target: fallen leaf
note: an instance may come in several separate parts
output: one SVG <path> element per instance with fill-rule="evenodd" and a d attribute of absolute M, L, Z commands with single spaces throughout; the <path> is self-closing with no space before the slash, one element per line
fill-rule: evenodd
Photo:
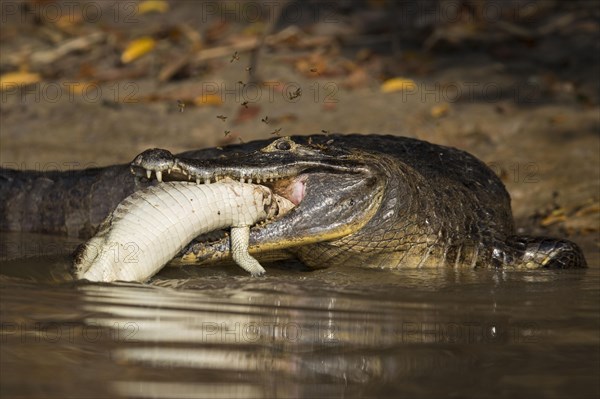
<path fill-rule="evenodd" d="M 169 10 L 169 5 L 166 1 L 160 0 L 147 0 L 139 3 L 138 10 L 139 14 L 144 14 L 154 12 L 160 13 L 164 13 Z"/>
<path fill-rule="evenodd" d="M 100 92 L 100 88 L 97 82 L 85 82 L 81 81 L 71 85 L 69 87 L 73 94 L 77 94 L 78 95 L 92 93 L 92 91 Z"/>
<path fill-rule="evenodd" d="M 342 85 L 344 88 L 353 89 L 359 88 L 365 86 L 368 82 L 369 77 L 367 73 L 364 68 L 359 67 L 353 70 L 346 79 L 343 80 Z"/>
<path fill-rule="evenodd" d="M 129 63 L 139 58 L 144 55 L 153 50 L 156 44 L 155 40 L 150 37 L 144 37 L 131 41 L 121 56 L 121 62 L 125 64 Z"/>
<path fill-rule="evenodd" d="M 193 103 L 197 106 L 219 106 L 223 104 L 223 101 L 220 95 L 214 94 L 203 94 L 203 95 L 196 97 L 193 101 Z"/>
<path fill-rule="evenodd" d="M 413 90 L 416 88 L 416 84 L 413 80 L 406 78 L 399 77 L 386 80 L 380 87 L 381 92 L 386 93 L 400 91 L 409 90 Z"/>
<path fill-rule="evenodd" d="M 297 120 L 298 120 L 298 116 L 292 113 L 286 113 L 279 116 L 273 117 L 268 119 L 270 123 L 272 123 L 276 125 L 286 122 L 293 122 Z"/>
<path fill-rule="evenodd" d="M 322 110 L 327 111 L 335 111 L 337 108 L 337 103 L 331 102 L 324 102 L 322 106 Z"/>
<path fill-rule="evenodd" d="M 446 102 L 442 104 L 436 105 L 431 108 L 430 112 L 431 116 L 435 118 L 439 118 L 447 115 L 449 111 L 449 106 Z"/>
<path fill-rule="evenodd" d="M 554 210 L 541 221 L 540 224 L 541 226 L 546 227 L 559 222 L 563 222 L 566 221 L 567 217 L 563 208 L 559 208 Z"/>
<path fill-rule="evenodd" d="M 58 19 L 54 22 L 56 26 L 62 29 L 69 29 L 73 27 L 82 23 L 83 19 L 83 14 L 65 13 L 64 15 L 60 15 Z"/>
<path fill-rule="evenodd" d="M 574 215 L 574 216 L 578 217 L 582 217 L 600 213 L 600 202 L 594 202 L 587 205 L 578 210 L 577 211 Z"/>
<path fill-rule="evenodd" d="M 261 107 L 257 105 L 250 105 L 247 107 L 240 107 L 237 115 L 234 121 L 234 124 L 239 124 L 255 118 L 260 114 Z"/>
<path fill-rule="evenodd" d="M 21 87 L 26 86 L 37 83 L 41 81 L 41 77 L 38 73 L 22 72 L 10 72 L 0 76 L 0 91 L 2 91 L 20 86 Z"/>
<path fill-rule="evenodd" d="M 551 124 L 560 124 L 566 121 L 567 120 L 567 116 L 563 114 L 559 114 L 551 116 L 549 120 Z"/>
<path fill-rule="evenodd" d="M 319 76 L 324 76 L 329 77 L 346 75 L 349 71 L 342 66 L 333 62 L 331 58 L 319 53 L 312 53 L 307 56 L 299 58 L 294 61 L 294 66 L 297 71 L 307 77 L 312 78 Z"/>
<path fill-rule="evenodd" d="M 217 41 L 227 36 L 226 34 L 230 24 L 225 19 L 219 18 L 215 22 L 210 25 L 204 32 L 204 36 L 207 43 L 212 43 Z"/>

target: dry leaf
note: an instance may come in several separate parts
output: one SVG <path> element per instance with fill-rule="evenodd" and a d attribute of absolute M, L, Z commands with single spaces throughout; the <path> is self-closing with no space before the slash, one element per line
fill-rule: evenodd
<path fill-rule="evenodd" d="M 73 92 L 71 93 L 76 94 L 78 95 L 92 93 L 92 91 L 98 91 L 100 90 L 99 86 L 97 82 L 83 82 L 83 81 L 69 86 L 69 89 Z"/>
<path fill-rule="evenodd" d="M 566 221 L 567 217 L 563 208 L 559 208 L 554 210 L 541 221 L 540 224 L 541 226 L 546 227 L 559 222 L 563 222 Z"/>
<path fill-rule="evenodd" d="M 206 42 L 211 43 L 215 42 L 227 36 L 226 34 L 230 24 L 226 20 L 222 19 L 217 19 L 217 21 L 213 23 L 204 31 L 204 35 Z"/>
<path fill-rule="evenodd" d="M 169 5 L 166 1 L 160 0 L 147 0 L 139 3 L 138 10 L 139 14 L 144 14 L 153 12 L 164 13 L 169 10 Z"/>
<path fill-rule="evenodd" d="M 413 91 L 416 87 L 416 83 L 412 80 L 407 78 L 398 77 L 394 78 L 388 80 L 383 83 L 380 87 L 381 92 L 386 93 L 400 91 L 409 90 Z"/>
<path fill-rule="evenodd" d="M 77 25 L 80 25 L 83 21 L 83 15 L 78 13 L 65 13 L 64 15 L 60 15 L 58 19 L 54 22 L 58 28 L 67 30 Z"/>
<path fill-rule="evenodd" d="M 359 67 L 353 70 L 346 79 L 343 79 L 342 86 L 349 89 L 354 89 L 366 86 L 368 82 L 369 76 L 364 68 Z"/>
<path fill-rule="evenodd" d="M 121 57 L 121 62 L 125 64 L 133 61 L 153 50 L 156 44 L 155 40 L 150 37 L 143 37 L 138 39 L 131 41 L 127 46 Z"/>
<path fill-rule="evenodd" d="M 240 107 L 237 115 L 234 121 L 234 124 L 239 124 L 255 118 L 258 116 L 261 110 L 261 107 L 257 105 L 250 105 L 246 108 L 244 107 Z"/>
<path fill-rule="evenodd" d="M 269 118 L 269 122 L 273 124 L 278 125 L 285 122 L 293 122 L 298 120 L 298 118 L 296 114 L 290 113 L 286 113 L 279 116 Z"/>
<path fill-rule="evenodd" d="M 566 121 L 567 120 L 567 116 L 563 114 L 558 114 L 551 117 L 550 118 L 550 123 L 555 124 L 560 124 Z"/>
<path fill-rule="evenodd" d="M 0 91 L 2 91 L 20 86 L 20 87 L 29 85 L 37 83 L 41 81 L 41 77 L 38 73 L 22 72 L 10 72 L 0 76 Z"/>
<path fill-rule="evenodd" d="M 600 214 L 600 202 L 593 202 L 585 206 L 577 211 L 574 216 L 577 217 L 582 217 L 596 214 Z"/>
<path fill-rule="evenodd" d="M 223 101 L 221 96 L 216 94 L 203 94 L 203 95 L 196 97 L 193 101 L 193 103 L 197 106 L 219 106 L 223 104 Z"/>
<path fill-rule="evenodd" d="M 439 118 L 447 115 L 449 111 L 449 106 L 447 103 L 443 103 L 432 107 L 430 111 L 431 116 L 435 118 Z"/>

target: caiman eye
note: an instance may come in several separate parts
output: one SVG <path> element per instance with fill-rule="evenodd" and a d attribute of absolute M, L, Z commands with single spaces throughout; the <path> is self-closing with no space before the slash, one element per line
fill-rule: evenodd
<path fill-rule="evenodd" d="M 291 146 L 289 142 L 287 141 L 281 141 L 275 145 L 278 150 L 286 151 L 291 149 Z"/>

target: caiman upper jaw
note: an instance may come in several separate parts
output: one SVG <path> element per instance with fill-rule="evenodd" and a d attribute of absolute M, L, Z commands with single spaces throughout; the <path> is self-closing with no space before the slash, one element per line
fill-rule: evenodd
<path fill-rule="evenodd" d="M 228 178 L 242 182 L 262 184 L 282 179 L 298 176 L 309 171 L 325 171 L 333 173 L 349 173 L 353 174 L 370 172 L 362 162 L 345 158 L 346 153 L 338 150 L 333 150 L 330 155 L 316 148 L 297 144 L 288 138 L 280 138 L 261 150 L 251 153 L 242 154 L 232 157 L 219 157 L 212 159 L 181 159 L 177 158 L 167 150 L 159 149 L 146 150 L 135 158 L 131 164 L 131 172 L 138 177 L 146 176 L 149 180 L 154 172 L 158 181 L 162 181 L 166 171 L 169 176 L 166 180 L 175 180 L 194 181 L 207 184 Z"/>
<path fill-rule="evenodd" d="M 176 158 L 167 150 L 155 148 L 144 151 L 140 154 L 131 162 L 130 166 L 131 172 L 138 177 L 137 171 L 145 171 L 147 179 L 150 179 L 152 171 L 154 171 L 158 181 L 162 181 L 162 172 L 165 171 L 170 174 L 176 165 Z"/>
<path fill-rule="evenodd" d="M 240 161 L 240 158 L 230 159 L 215 159 L 209 160 L 179 159 L 165 149 L 149 149 L 138 155 L 130 165 L 131 172 L 136 176 L 151 179 L 153 171 L 158 181 L 162 181 L 165 171 L 169 176 L 167 180 L 195 181 L 199 184 L 207 184 L 217 182 L 222 179 L 228 178 L 242 182 L 253 183 L 263 183 L 298 175 L 305 166 L 299 165 L 295 167 L 283 168 L 279 166 L 269 167 L 265 165 L 266 160 L 254 159 L 255 165 L 239 166 L 232 166 L 233 162 Z M 245 154 L 246 157 L 254 154 Z"/>

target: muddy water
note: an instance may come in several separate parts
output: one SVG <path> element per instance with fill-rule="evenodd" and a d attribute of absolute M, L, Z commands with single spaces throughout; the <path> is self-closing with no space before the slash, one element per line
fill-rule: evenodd
<path fill-rule="evenodd" d="M 1 317 L 1 397 L 53 397 L 100 398 L 105 397 L 168 398 L 375 397 L 597 397 L 599 393 L 599 294 L 600 276 L 597 257 L 590 260 L 591 268 L 581 271 L 506 272 L 435 270 L 388 271 L 341 268 L 310 272 L 288 265 L 270 267 L 266 278 L 250 278 L 234 267 L 165 269 L 149 284 L 89 284 L 70 281 L 67 254 L 77 242 L 45 236 L 3 234 L 0 275 Z"/>

